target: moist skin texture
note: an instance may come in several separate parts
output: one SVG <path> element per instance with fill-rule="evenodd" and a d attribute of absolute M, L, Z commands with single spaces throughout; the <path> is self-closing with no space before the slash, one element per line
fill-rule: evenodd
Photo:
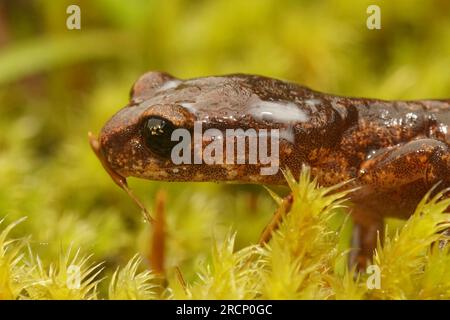
<path fill-rule="evenodd" d="M 148 72 L 136 81 L 131 92 L 130 103 L 114 115 L 103 128 L 97 142 L 96 151 L 109 173 L 126 182 L 125 178 L 131 176 L 153 180 L 174 181 L 226 181 L 263 184 L 286 184 L 281 170 L 291 169 L 294 176 L 298 176 L 303 165 L 310 165 L 312 173 L 324 187 L 353 179 L 345 186 L 358 189 L 350 194 L 353 203 L 352 214 L 355 223 L 354 246 L 360 249 L 355 258 L 363 265 L 376 244 L 377 232 L 383 232 L 383 218 L 387 216 L 406 218 L 412 214 L 415 207 L 430 188 L 439 182 L 436 192 L 450 186 L 450 153 L 449 148 L 450 100 L 387 101 L 382 100 L 344 97 L 321 93 L 296 84 L 260 76 L 239 74 L 181 80 L 163 72 Z M 146 145 L 143 133 L 143 127 L 148 117 L 158 117 L 169 120 L 175 127 L 193 130 L 194 121 L 201 121 L 203 131 L 213 127 L 223 132 L 227 129 L 278 129 L 280 133 L 279 158 L 279 171 L 273 175 L 260 175 L 261 164 L 187 164 L 175 165 L 170 158 L 158 157 Z M 201 142 L 205 146 L 212 141 L 205 137 Z"/>

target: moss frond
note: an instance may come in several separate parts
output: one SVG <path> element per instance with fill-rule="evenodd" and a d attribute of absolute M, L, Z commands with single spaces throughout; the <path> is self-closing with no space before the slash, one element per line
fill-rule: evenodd
<path fill-rule="evenodd" d="M 19 264 L 23 258 L 21 251 L 24 244 L 23 241 L 17 240 L 18 241 L 11 240 L 7 240 L 7 236 L 12 229 L 25 219 L 24 217 L 16 222 L 9 225 L 0 233 L 0 300 L 9 300 L 18 298 L 24 286 L 23 277 L 24 271 L 23 266 Z M 4 220 L 0 220 L 0 226 L 3 221 Z"/>
<path fill-rule="evenodd" d="M 85 299 L 89 300 L 96 299 L 97 295 L 97 284 L 101 281 L 98 276 L 102 270 L 101 265 L 90 262 L 91 256 L 81 256 L 78 249 L 73 256 L 71 246 L 66 253 L 60 254 L 58 264 L 52 264 L 46 269 L 39 257 L 35 258 L 31 257 L 32 261 L 31 265 L 34 265 L 30 277 L 29 284 L 25 289 L 27 298 L 37 300 L 80 300 Z"/>
<path fill-rule="evenodd" d="M 139 265 L 143 262 L 137 253 L 126 265 L 123 269 L 117 269 L 112 276 L 109 286 L 109 292 L 108 296 L 110 300 L 149 300 L 158 298 L 157 288 L 160 286 L 156 282 L 157 276 L 149 271 L 138 272 Z"/>
<path fill-rule="evenodd" d="M 335 264 L 340 253 L 338 249 L 339 233 L 331 228 L 329 221 L 343 204 L 347 192 L 332 192 L 341 186 L 330 188 L 322 188 L 318 186 L 316 180 L 311 180 L 309 168 L 304 167 L 298 183 L 289 170 L 285 175 L 293 194 L 293 201 L 291 211 L 286 213 L 284 220 L 266 248 L 266 252 L 269 272 L 265 273 L 263 297 L 269 299 L 322 299 L 327 298 L 333 294 L 327 280 L 333 272 Z"/>
<path fill-rule="evenodd" d="M 428 253 L 425 268 L 420 280 L 417 285 L 417 294 L 413 297 L 416 299 L 450 299 L 450 246 L 447 246 L 443 248 L 439 248 L 439 246 L 433 246 L 431 250 Z"/>
<path fill-rule="evenodd" d="M 334 294 L 331 298 L 338 300 L 361 300 L 365 298 L 367 293 L 367 287 L 361 278 L 361 274 L 358 274 L 354 268 L 350 269 L 346 267 L 344 274 L 341 276 L 337 276 L 336 274 L 328 276 L 328 280 Z"/>
<path fill-rule="evenodd" d="M 373 298 L 396 299 L 413 299 L 423 295 L 428 296 L 432 291 L 429 287 L 432 283 L 444 277 L 444 287 L 450 278 L 449 273 L 442 275 L 444 263 L 448 261 L 448 247 L 444 250 L 432 249 L 438 245 L 439 241 L 445 241 L 445 236 L 442 232 L 450 227 L 450 214 L 445 212 L 450 204 L 450 199 L 442 199 L 442 192 L 430 199 L 430 192 L 424 197 L 413 214 L 401 229 L 391 238 L 387 235 L 382 246 L 380 242 L 374 257 L 374 263 L 380 267 L 381 275 L 382 289 L 373 291 Z M 441 275 L 431 281 L 432 274 Z M 440 298 L 440 295 L 434 297 Z"/>
<path fill-rule="evenodd" d="M 258 246 L 250 246 L 235 252 L 234 251 L 235 234 L 229 233 L 222 244 L 215 243 L 212 250 L 211 263 L 202 265 L 202 269 L 198 274 L 199 280 L 192 285 L 188 285 L 183 296 L 176 296 L 173 298 L 208 299 L 252 299 L 257 298 L 260 291 L 262 275 L 264 272 L 264 251 Z"/>

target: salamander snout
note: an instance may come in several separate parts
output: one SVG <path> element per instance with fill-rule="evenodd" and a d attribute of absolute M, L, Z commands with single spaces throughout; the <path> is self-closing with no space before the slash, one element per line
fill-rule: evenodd
<path fill-rule="evenodd" d="M 140 168 L 130 167 L 130 161 L 127 157 L 127 152 L 131 152 L 133 156 L 131 160 L 139 164 L 143 162 L 136 162 L 135 155 L 137 150 L 129 143 L 124 143 L 123 137 L 131 134 L 131 131 L 126 128 L 114 126 L 114 116 L 105 126 L 101 131 L 98 140 L 90 131 L 88 134 L 90 144 L 95 154 L 96 154 L 104 168 L 118 186 L 124 190 L 141 209 L 146 220 L 152 223 L 153 219 L 140 200 L 136 197 L 128 186 L 126 177 L 130 175 L 130 168 L 136 170 Z M 129 141 L 136 141 L 134 138 Z M 136 149 L 139 150 L 139 144 Z"/>
<path fill-rule="evenodd" d="M 135 107 L 127 107 L 121 110 L 112 117 L 105 125 L 102 129 L 97 140 L 98 148 L 97 154 L 110 169 L 125 177 L 131 176 L 138 177 L 146 177 L 159 178 L 160 174 L 164 175 L 165 168 L 174 166 L 171 160 L 171 152 L 172 148 L 176 142 L 172 141 L 172 133 L 179 127 L 179 123 L 185 119 L 181 115 L 178 117 L 180 122 L 176 122 L 177 117 L 161 110 L 171 109 L 173 114 L 176 107 L 170 108 L 164 105 L 153 105 L 142 111 Z"/>

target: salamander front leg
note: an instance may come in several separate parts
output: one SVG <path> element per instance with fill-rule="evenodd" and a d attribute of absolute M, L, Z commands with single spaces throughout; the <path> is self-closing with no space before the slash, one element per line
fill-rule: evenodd
<path fill-rule="evenodd" d="M 361 165 L 360 175 L 355 181 L 359 189 L 352 194 L 352 201 L 355 205 L 352 214 L 355 222 L 354 245 L 360 248 L 352 257 L 353 262 L 357 263 L 359 268 L 363 268 L 373 255 L 373 251 L 376 247 L 378 234 L 382 240 L 383 224 L 383 218 L 387 216 L 402 218 L 407 218 L 411 215 L 425 193 L 434 185 L 442 180 L 444 186 L 449 186 L 450 152 L 448 145 L 438 140 L 424 138 L 381 150 Z"/>
<path fill-rule="evenodd" d="M 357 266 L 357 269 L 364 271 L 368 264 L 371 260 L 377 245 L 378 238 L 383 239 L 383 235 L 384 225 L 382 216 L 373 209 L 360 204 L 355 204 L 352 210 L 352 215 L 354 223 L 352 238 L 351 249 L 349 259 L 349 266 Z"/>

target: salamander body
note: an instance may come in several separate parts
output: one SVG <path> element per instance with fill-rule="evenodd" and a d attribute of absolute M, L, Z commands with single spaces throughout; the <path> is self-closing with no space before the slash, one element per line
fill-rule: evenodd
<path fill-rule="evenodd" d="M 349 195 L 355 205 L 351 213 L 355 221 L 356 245 L 361 248 L 361 255 L 370 254 L 376 243 L 377 231 L 382 231 L 382 219 L 387 216 L 407 218 L 421 199 L 432 186 L 441 181 L 437 190 L 450 186 L 450 154 L 449 150 L 450 100 L 387 101 L 383 100 L 345 97 L 321 93 L 296 84 L 260 76 L 238 74 L 181 80 L 163 72 L 150 72 L 143 75 L 133 86 L 129 104 L 119 111 L 107 122 L 93 146 L 105 167 L 117 182 L 131 176 L 153 180 L 174 181 L 227 181 L 264 184 L 286 184 L 282 171 L 288 169 L 297 177 L 303 165 L 309 166 L 321 185 L 328 186 L 352 179 L 348 186 L 357 189 Z M 276 138 L 278 143 L 265 148 L 266 155 L 277 153 L 276 168 L 263 175 L 261 169 L 269 165 L 260 161 L 248 161 L 252 155 L 250 135 L 253 131 L 261 141 Z M 173 151 L 184 132 L 192 135 L 184 149 L 178 147 L 178 157 L 184 150 L 184 158 L 175 160 Z M 230 135 L 233 131 L 232 141 L 236 142 L 239 137 L 244 138 L 245 148 L 239 152 L 236 145 L 226 151 L 226 140 Z M 216 143 L 212 161 L 207 161 L 203 158 L 205 150 L 211 143 Z M 260 147 L 258 140 L 253 146 Z"/>

